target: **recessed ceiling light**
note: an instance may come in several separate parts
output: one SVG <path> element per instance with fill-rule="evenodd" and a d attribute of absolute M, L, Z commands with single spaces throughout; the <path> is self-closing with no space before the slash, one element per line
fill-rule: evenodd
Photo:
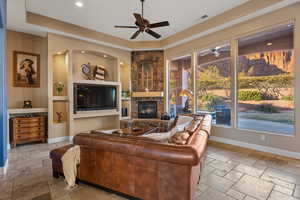
<path fill-rule="evenodd" d="M 83 7 L 83 3 L 80 1 L 76 1 L 75 4 L 77 7 Z"/>
<path fill-rule="evenodd" d="M 61 55 L 63 53 L 61 52 L 57 52 L 57 55 Z"/>
<path fill-rule="evenodd" d="M 108 57 L 106 56 L 108 55 L 103 55 L 104 58 Z"/>
<path fill-rule="evenodd" d="M 267 42 L 267 46 L 272 46 L 273 43 L 269 42 L 268 44 Z"/>
<path fill-rule="evenodd" d="M 82 54 L 86 53 L 84 52 L 86 51 L 81 51 Z"/>

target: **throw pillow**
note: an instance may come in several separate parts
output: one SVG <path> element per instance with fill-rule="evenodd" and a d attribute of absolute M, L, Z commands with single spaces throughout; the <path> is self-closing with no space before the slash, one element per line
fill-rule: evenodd
<path fill-rule="evenodd" d="M 187 141 L 190 136 L 188 132 L 186 131 L 181 131 L 183 132 L 178 132 L 173 135 L 170 139 L 170 143 L 173 143 L 179 145 L 185 145 Z"/>
<path fill-rule="evenodd" d="M 189 132 L 191 134 L 196 131 L 196 130 L 199 126 L 201 122 L 201 120 L 193 120 L 189 126 L 187 126 L 185 130 Z"/>

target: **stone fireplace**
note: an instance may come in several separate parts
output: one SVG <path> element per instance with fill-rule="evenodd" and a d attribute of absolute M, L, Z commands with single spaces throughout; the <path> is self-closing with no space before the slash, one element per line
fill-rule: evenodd
<path fill-rule="evenodd" d="M 156 93 L 163 93 L 164 89 L 164 55 L 163 51 L 133 51 L 132 54 L 131 80 L 132 89 L 132 93 L 144 93 L 144 95 L 132 96 L 131 101 L 131 118 L 159 118 L 164 111 L 164 100 L 163 95 L 156 95 Z M 142 111 L 145 112 L 145 110 L 154 111 L 150 113 L 142 113 Z"/>
<path fill-rule="evenodd" d="M 157 101 L 138 101 L 138 118 L 157 118 Z"/>

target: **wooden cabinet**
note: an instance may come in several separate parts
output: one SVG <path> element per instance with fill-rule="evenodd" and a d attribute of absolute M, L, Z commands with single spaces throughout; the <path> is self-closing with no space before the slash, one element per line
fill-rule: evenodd
<path fill-rule="evenodd" d="M 39 116 L 37 117 L 20 117 L 12 118 L 11 120 L 11 124 L 12 128 L 11 131 L 11 139 L 12 147 L 16 147 L 17 144 L 20 144 L 30 142 L 39 141 L 46 142 L 46 120 L 45 116 Z"/>

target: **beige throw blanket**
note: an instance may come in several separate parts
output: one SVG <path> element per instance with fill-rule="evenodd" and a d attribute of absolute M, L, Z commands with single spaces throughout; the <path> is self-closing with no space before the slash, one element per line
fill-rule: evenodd
<path fill-rule="evenodd" d="M 75 181 L 76 181 L 77 171 L 77 166 L 80 162 L 80 146 L 77 145 L 71 148 L 66 152 L 65 153 L 62 158 L 63 170 L 63 174 L 64 172 L 65 179 L 68 185 L 69 190 L 70 189 L 76 186 Z"/>

